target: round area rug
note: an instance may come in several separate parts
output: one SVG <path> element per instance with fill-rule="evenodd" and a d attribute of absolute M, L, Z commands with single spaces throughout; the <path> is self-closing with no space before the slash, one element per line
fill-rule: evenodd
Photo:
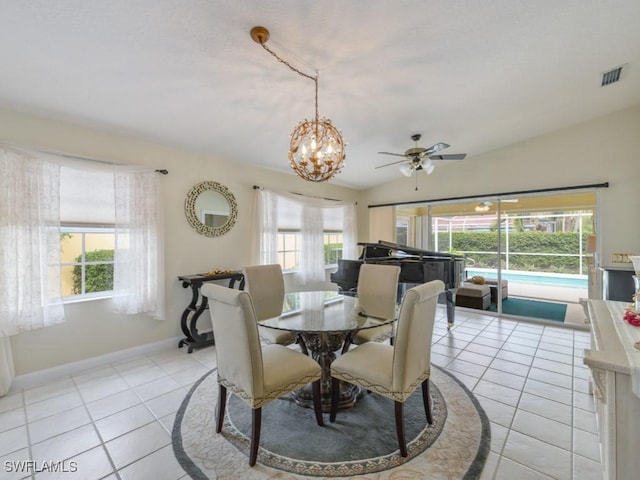
<path fill-rule="evenodd" d="M 407 439 L 408 457 L 399 456 L 395 425 L 393 401 L 375 394 L 367 394 L 358 400 L 353 408 L 338 411 L 335 423 L 328 423 L 328 413 L 324 415 L 325 427 L 318 426 L 312 409 L 299 407 L 287 396 L 263 406 L 260 446 L 256 465 L 250 468 L 248 463 L 251 423 L 251 409 L 235 395 L 228 394 L 227 409 L 222 434 L 215 434 L 215 416 L 218 394 L 215 369 L 204 375 L 189 391 L 176 415 L 172 436 L 174 452 L 183 469 L 194 479 L 267 478 L 344 477 L 372 478 L 433 479 L 478 479 L 487 457 L 490 443 L 490 430 L 488 418 L 471 392 L 454 377 L 433 365 L 431 377 L 433 424 L 427 425 L 419 387 L 405 403 L 405 434 Z"/>

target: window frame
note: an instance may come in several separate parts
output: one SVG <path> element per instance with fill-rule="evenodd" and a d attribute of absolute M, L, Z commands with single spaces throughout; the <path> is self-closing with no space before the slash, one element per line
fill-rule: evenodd
<path fill-rule="evenodd" d="M 276 252 L 277 260 L 285 273 L 294 272 L 299 270 L 302 239 L 303 234 L 301 230 L 293 229 L 278 229 L 277 234 L 277 248 Z M 323 230 L 323 246 L 338 242 L 327 242 L 327 239 L 332 239 L 338 236 L 342 237 L 342 248 L 331 250 L 336 252 L 336 260 L 343 258 L 344 244 L 344 232 L 340 230 L 335 230 Z M 295 237 L 296 248 L 292 250 L 281 249 L 280 246 L 286 244 L 282 236 L 291 235 Z M 285 268 L 286 260 L 285 255 L 294 253 L 295 259 L 295 266 L 291 268 Z M 326 251 L 325 258 L 324 268 L 327 269 L 337 266 L 337 263 L 326 263 Z"/>
<path fill-rule="evenodd" d="M 62 294 L 62 303 L 72 303 L 89 300 L 112 298 L 114 294 L 113 287 L 109 290 L 97 292 L 86 292 L 86 267 L 93 265 L 114 265 L 115 263 L 113 259 L 109 261 L 86 261 L 87 248 L 86 247 L 86 234 L 110 234 L 113 238 L 113 245 L 114 255 L 117 247 L 117 238 L 114 225 L 68 224 L 61 223 L 60 228 L 61 237 L 64 233 L 69 233 L 82 236 L 80 244 L 81 254 L 82 259 L 80 262 L 74 261 L 63 261 L 61 257 L 59 267 L 62 278 L 63 268 L 81 266 L 81 288 L 83 293 L 67 295 Z M 61 238 L 61 256 L 63 247 Z"/>

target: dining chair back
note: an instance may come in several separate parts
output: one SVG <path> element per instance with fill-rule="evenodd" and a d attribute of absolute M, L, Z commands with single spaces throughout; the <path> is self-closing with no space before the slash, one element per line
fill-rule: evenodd
<path fill-rule="evenodd" d="M 400 267 L 396 265 L 369 264 L 365 263 L 360 268 L 358 280 L 357 293 L 359 308 L 364 315 L 381 318 L 395 318 L 397 303 L 397 295 Z M 382 341 L 393 338 L 394 330 L 392 324 L 358 331 L 353 337 L 350 342 L 358 345 L 370 341 Z M 343 352 L 349 348 L 346 344 Z"/>
<path fill-rule="evenodd" d="M 330 420 L 335 421 L 337 411 L 339 384 L 342 380 L 394 400 L 396 429 L 401 457 L 407 457 L 407 450 L 404 429 L 404 420 L 403 405 L 417 387 L 421 386 L 426 419 L 429 424 L 433 423 L 429 385 L 431 345 L 436 312 L 438 295 L 444 291 L 444 283 L 440 280 L 435 280 L 407 290 L 402 300 L 397 325 L 394 346 L 375 342 L 368 342 L 342 355 L 331 364 L 332 388 L 332 398 Z"/>
<path fill-rule="evenodd" d="M 252 410 L 252 434 L 249 459 L 251 467 L 256 463 L 260 435 L 262 406 L 271 401 L 308 384 L 313 383 L 313 401 L 316 420 L 319 425 L 323 425 L 320 398 L 320 385 L 321 369 L 318 363 L 308 356 L 281 345 L 272 344 L 261 347 L 253 302 L 248 292 L 236 290 L 209 283 L 202 286 L 202 294 L 208 298 L 216 346 L 217 374 L 219 393 L 216 432 L 222 431 L 228 389 L 244 401 Z"/>
<path fill-rule="evenodd" d="M 395 397 L 403 401 L 407 399 L 423 379 L 428 377 L 430 372 L 432 340 L 438 296 L 444 289 L 444 283 L 438 280 L 411 289 L 406 292 L 401 305 L 395 333 L 395 338 L 393 354 L 392 389 L 395 393 Z"/>
<path fill-rule="evenodd" d="M 400 271 L 400 267 L 396 265 L 389 265 L 365 263 L 361 266 L 358 279 L 357 294 L 360 308 L 362 312 L 370 316 L 382 318 L 392 318 L 395 314 L 395 310 L 397 303 L 397 288 Z"/>
<path fill-rule="evenodd" d="M 279 264 L 269 264 L 267 265 L 259 265 L 247 266 L 243 268 L 243 272 L 245 284 L 244 290 L 250 293 L 256 313 L 257 320 L 262 320 L 278 316 L 282 313 L 285 292 L 284 279 L 282 269 Z"/>
<path fill-rule="evenodd" d="M 256 314 L 256 320 L 258 321 L 279 316 L 282 312 L 285 294 L 284 278 L 281 266 L 277 264 L 270 264 L 266 265 L 245 266 L 242 271 L 244 276 L 245 289 L 251 296 Z M 264 343 L 273 344 L 289 345 L 295 342 L 295 336 L 290 332 L 259 327 L 259 336 Z"/>

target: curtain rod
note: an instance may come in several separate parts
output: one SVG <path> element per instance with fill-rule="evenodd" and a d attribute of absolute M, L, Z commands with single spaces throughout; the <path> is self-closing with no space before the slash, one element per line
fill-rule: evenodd
<path fill-rule="evenodd" d="M 77 155 L 67 153 L 53 150 L 49 150 L 41 147 L 31 146 L 21 146 L 0 142 L 0 145 L 15 149 L 24 152 L 29 153 L 29 150 L 35 151 L 41 153 L 60 156 L 66 158 L 87 161 L 105 164 L 121 166 L 125 166 L 130 164 L 117 163 L 110 161 Z M 155 172 L 165 175 L 169 173 L 167 169 L 156 169 Z"/>
<path fill-rule="evenodd" d="M 292 191 L 288 192 L 288 193 L 296 195 L 325 200 L 330 201 L 334 201 L 339 202 L 342 200 L 332 198 L 313 196 L 304 194 L 296 192 L 290 192 Z M 263 187 L 257 185 L 253 185 L 253 189 L 255 190 L 259 189 L 263 189 Z"/>
<path fill-rule="evenodd" d="M 499 193 L 470 195 L 455 197 L 441 198 L 426 200 L 422 200 L 403 202 L 396 202 L 392 203 L 368 205 L 368 208 L 386 207 L 390 206 L 407 205 L 422 203 L 426 203 L 474 199 L 485 197 L 496 197 L 516 195 L 521 195 L 535 193 L 544 193 L 593 188 L 609 188 L 609 182 L 603 182 L 605 183 L 583 185 L 563 187 L 555 187 L 540 189 L 525 190 Z"/>

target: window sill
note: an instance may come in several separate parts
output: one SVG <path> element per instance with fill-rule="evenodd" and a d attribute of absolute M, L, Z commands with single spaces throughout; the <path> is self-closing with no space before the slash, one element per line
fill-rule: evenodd
<path fill-rule="evenodd" d="M 90 301 L 99 300 L 111 299 L 113 296 L 112 292 L 104 292 L 99 294 L 86 295 L 70 297 L 63 297 L 62 301 L 64 305 L 69 304 L 81 303 Z"/>

